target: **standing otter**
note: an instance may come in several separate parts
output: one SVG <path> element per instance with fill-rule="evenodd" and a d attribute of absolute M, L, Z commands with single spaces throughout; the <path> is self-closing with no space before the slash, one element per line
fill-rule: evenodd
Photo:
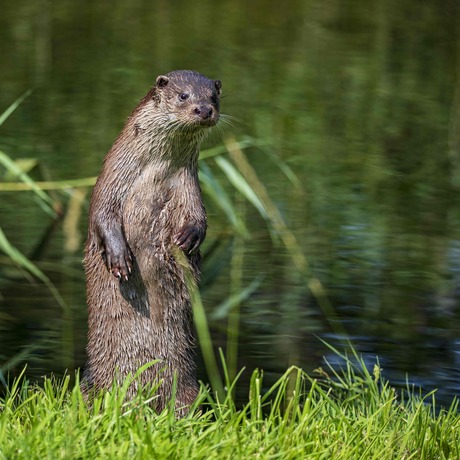
<path fill-rule="evenodd" d="M 219 119 L 221 84 L 220 80 L 211 80 L 194 71 L 180 70 L 157 77 L 156 83 L 131 114 L 105 159 L 103 168 L 92 193 L 84 263 L 87 283 L 88 324 L 87 367 L 85 373 L 85 390 L 109 388 L 115 379 L 120 382 L 130 373 L 134 375 L 140 366 L 155 360 L 160 362 L 146 369 L 127 391 L 131 398 L 143 385 L 162 381 L 155 403 L 155 409 L 160 412 L 171 398 L 174 380 L 176 384 L 176 409 L 184 414 L 197 395 L 196 368 L 194 360 L 194 335 L 190 297 L 186 281 L 189 273 L 196 282 L 199 276 L 199 248 L 206 235 L 206 215 L 199 186 L 197 166 L 200 144 L 208 128 L 216 125 Z"/>

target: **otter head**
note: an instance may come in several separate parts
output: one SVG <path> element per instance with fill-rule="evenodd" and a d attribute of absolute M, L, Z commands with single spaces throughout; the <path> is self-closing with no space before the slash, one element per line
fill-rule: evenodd
<path fill-rule="evenodd" d="M 158 76 L 153 91 L 153 98 L 158 107 L 169 119 L 178 128 L 195 129 L 209 127 L 216 125 L 219 119 L 221 84 L 220 80 L 211 80 L 200 74 L 194 71 L 184 70 L 178 70 L 167 74 Z"/>

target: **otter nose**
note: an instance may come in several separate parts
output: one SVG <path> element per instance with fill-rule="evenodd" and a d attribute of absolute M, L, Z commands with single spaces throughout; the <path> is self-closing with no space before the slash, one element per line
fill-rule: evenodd
<path fill-rule="evenodd" d="M 211 117 L 213 113 L 213 111 L 212 107 L 205 105 L 201 106 L 199 106 L 194 109 L 194 113 L 203 119 L 207 119 Z"/>

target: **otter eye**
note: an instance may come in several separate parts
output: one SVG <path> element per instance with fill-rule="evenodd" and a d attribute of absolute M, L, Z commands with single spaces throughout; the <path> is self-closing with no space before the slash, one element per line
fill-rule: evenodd
<path fill-rule="evenodd" d="M 179 96 L 179 99 L 182 101 L 184 101 L 188 99 L 189 98 L 189 94 L 185 93 L 181 93 Z"/>

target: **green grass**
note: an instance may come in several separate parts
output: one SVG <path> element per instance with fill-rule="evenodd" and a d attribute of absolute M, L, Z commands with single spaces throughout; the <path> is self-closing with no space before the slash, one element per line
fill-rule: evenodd
<path fill-rule="evenodd" d="M 459 443 L 460 417 L 455 404 L 448 410 L 436 410 L 434 394 L 424 401 L 410 394 L 403 398 L 381 377 L 378 365 L 371 374 L 360 360 L 356 366 L 348 359 L 345 371 L 330 378 L 321 370 L 319 379 L 313 379 L 297 368 L 291 368 L 270 388 L 262 392 L 263 376 L 258 370 L 253 373 L 246 402 L 237 407 L 230 395 L 217 402 L 210 390 L 203 387 L 198 401 L 206 410 L 194 410 L 185 418 L 176 420 L 173 413 L 167 410 L 158 415 L 151 410 L 146 399 L 141 397 L 129 403 L 123 403 L 124 388 L 117 388 L 96 397 L 91 408 L 84 402 L 78 385 L 70 386 L 68 377 L 60 381 L 48 379 L 39 387 L 16 381 L 0 404 L 0 458 L 111 458 L 223 459 L 227 458 L 294 459 L 460 459 Z M 227 382 L 227 395 L 231 394 L 234 383 Z"/>

